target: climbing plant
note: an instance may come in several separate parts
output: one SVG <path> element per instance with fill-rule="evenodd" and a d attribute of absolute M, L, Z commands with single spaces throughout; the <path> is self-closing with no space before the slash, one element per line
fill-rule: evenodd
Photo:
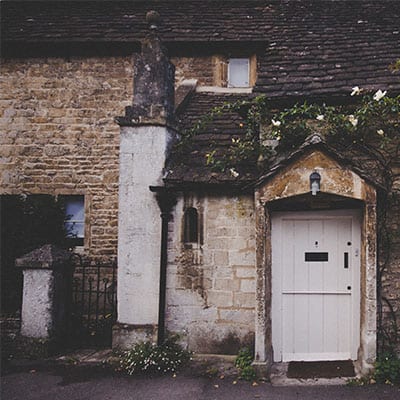
<path fill-rule="evenodd" d="M 395 347 L 400 345 L 399 332 L 400 327 L 396 315 L 395 309 L 389 298 L 384 296 L 382 288 L 383 275 L 390 269 L 394 241 L 400 237 L 399 227 L 392 223 L 391 211 L 395 210 L 400 211 L 400 189 L 393 186 L 394 180 L 393 164 L 400 157 L 400 96 L 389 96 L 386 90 L 368 91 L 356 86 L 350 92 L 348 105 L 333 105 L 306 102 L 278 110 L 266 96 L 260 96 L 248 101 L 237 101 L 214 108 L 191 128 L 184 132 L 177 150 L 187 149 L 191 144 L 194 137 L 200 132 L 204 132 L 215 118 L 238 112 L 242 119 L 238 127 L 243 133 L 231 136 L 231 145 L 221 153 L 217 143 L 211 141 L 209 150 L 205 156 L 205 162 L 210 168 L 228 173 L 235 179 L 241 176 L 243 166 L 250 162 L 258 166 L 260 171 L 265 170 L 277 154 L 288 153 L 298 148 L 313 133 L 319 133 L 328 145 L 346 155 L 355 163 L 361 154 L 360 163 L 372 162 L 374 167 L 369 170 L 381 187 L 378 203 L 378 231 L 379 255 L 377 283 L 378 287 L 378 344 L 380 352 L 393 351 Z M 389 322 L 384 322 L 383 309 L 389 317 Z M 398 67 L 398 63 L 393 66 L 393 71 Z"/>
<path fill-rule="evenodd" d="M 218 154 L 218 146 L 211 142 L 210 150 L 206 155 L 206 163 L 212 168 L 224 171 L 236 171 L 235 177 L 241 172 L 236 169 L 246 161 L 257 160 L 260 168 L 264 168 L 273 155 L 277 152 L 282 152 L 294 149 L 301 145 L 310 134 L 316 131 L 324 136 L 327 143 L 342 147 L 347 150 L 360 149 L 369 154 L 374 156 L 380 164 L 386 164 L 388 157 L 392 159 L 394 139 L 398 138 L 400 122 L 399 118 L 400 108 L 400 96 L 388 97 L 386 91 L 379 90 L 374 93 L 364 91 L 358 87 L 354 87 L 351 94 L 355 101 L 349 105 L 329 105 L 304 102 L 281 110 L 274 109 L 274 105 L 267 97 L 262 95 L 248 101 L 242 100 L 230 103 L 226 103 L 214 108 L 192 127 L 184 132 L 178 145 L 180 149 L 187 147 L 198 133 L 204 130 L 215 118 L 228 113 L 239 113 L 243 118 L 243 122 L 239 122 L 239 128 L 243 130 L 242 135 L 233 135 L 231 146 L 222 154 Z"/>

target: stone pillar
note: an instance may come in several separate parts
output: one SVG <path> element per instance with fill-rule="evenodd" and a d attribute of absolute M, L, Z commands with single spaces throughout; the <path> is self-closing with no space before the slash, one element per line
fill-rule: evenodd
<path fill-rule="evenodd" d="M 71 290 L 72 273 L 73 271 L 70 262 L 70 253 L 53 245 L 45 245 L 40 248 L 33 251 L 16 260 L 15 265 L 19 268 L 23 268 L 23 296 L 21 318 L 21 335 L 29 338 L 53 340 L 61 338 L 66 332 L 68 322 L 70 299 L 72 295 Z"/>
<path fill-rule="evenodd" d="M 149 12 L 146 17 L 150 25 L 150 32 L 142 43 L 142 54 L 134 58 L 134 104 L 126 109 L 126 116 L 115 118 L 121 129 L 120 152 L 118 257 L 118 321 L 113 330 L 113 346 L 127 347 L 139 341 L 148 340 L 156 341 L 158 325 L 160 248 L 161 228 L 158 205 L 155 196 L 150 190 L 150 186 L 161 186 L 165 163 L 175 135 L 172 123 L 174 104 L 174 66 L 169 62 L 164 48 L 156 32 L 158 16 L 155 12 Z"/>
<path fill-rule="evenodd" d="M 259 192 L 256 189 L 255 193 L 256 215 L 256 271 L 257 275 L 256 304 L 255 339 L 255 359 L 253 364 L 257 369 L 259 374 L 263 376 L 268 376 L 270 366 L 272 362 L 271 321 L 270 317 L 271 309 L 271 248 L 270 225 L 270 217 L 266 208 L 265 203 L 261 201 Z"/>
<path fill-rule="evenodd" d="M 377 286 L 376 282 L 377 270 L 377 238 L 376 233 L 377 225 L 376 202 L 376 192 L 374 188 L 366 186 L 364 189 L 365 195 L 365 203 L 362 238 L 364 243 L 362 247 L 364 248 L 361 254 L 361 271 L 361 344 L 358 357 L 359 359 L 356 365 L 357 372 L 367 376 L 374 368 L 374 364 L 376 360 L 377 342 L 377 323 L 376 319 L 377 311 Z"/>

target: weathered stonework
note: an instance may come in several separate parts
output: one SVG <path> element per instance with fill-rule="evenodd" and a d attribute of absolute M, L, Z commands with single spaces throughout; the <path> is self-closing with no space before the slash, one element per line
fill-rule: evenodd
<path fill-rule="evenodd" d="M 362 200 L 363 222 L 361 232 L 361 272 L 360 281 L 361 297 L 360 312 L 361 316 L 360 327 L 360 346 L 358 350 L 358 358 L 355 365 L 359 373 L 366 374 L 372 369 L 376 354 L 376 241 L 376 189 L 349 168 L 343 165 L 321 150 L 310 149 L 286 166 L 278 173 L 260 184 L 255 197 L 257 208 L 257 244 L 265 240 L 266 245 L 258 249 L 257 260 L 258 286 L 257 290 L 261 295 L 257 297 L 257 322 L 258 326 L 256 340 L 256 361 L 266 365 L 270 362 L 272 349 L 270 341 L 271 335 L 271 325 L 270 321 L 271 311 L 270 301 L 271 297 L 271 236 L 269 228 L 270 220 L 268 216 L 268 208 L 273 201 L 282 200 L 296 196 L 309 194 L 310 188 L 309 175 L 314 171 L 318 171 L 321 176 L 321 192 L 326 194 Z M 262 352 L 266 344 L 266 353 Z"/>
<path fill-rule="evenodd" d="M 192 350 L 202 353 L 236 354 L 240 347 L 253 344 L 254 337 L 255 305 L 255 249 L 254 210 L 252 196 L 245 195 L 234 197 L 219 195 L 187 195 L 179 200 L 175 210 L 173 220 L 170 224 L 169 260 L 167 286 L 167 330 L 183 334 L 183 338 Z M 186 244 L 182 242 L 182 222 L 184 211 L 186 206 L 195 207 L 203 217 L 202 232 L 205 242 Z"/>
<path fill-rule="evenodd" d="M 70 253 L 53 245 L 45 245 L 40 248 L 33 251 L 16 260 L 16 267 L 23 269 L 23 302 L 21 314 L 21 334 L 29 338 L 58 340 L 62 339 L 65 334 L 68 320 L 70 316 L 69 310 L 71 298 L 72 280 L 72 267 L 70 263 Z"/>
<path fill-rule="evenodd" d="M 126 347 L 137 341 L 152 340 L 156 329 L 162 329 L 159 317 L 160 313 L 159 309 L 161 296 L 160 259 L 162 255 L 160 248 L 162 228 L 160 217 L 160 205 L 150 188 L 163 186 L 164 167 L 175 137 L 175 132 L 169 126 L 173 119 L 174 105 L 174 67 L 169 61 L 162 43 L 153 29 L 143 41 L 141 54 L 135 57 L 134 85 L 134 101 L 126 110 L 125 116 L 116 118 L 121 127 L 120 136 L 119 216 L 118 237 L 118 324 L 114 327 L 113 342 L 114 346 Z M 158 14 L 153 12 L 146 15 L 158 18 Z"/>
<path fill-rule="evenodd" d="M 199 85 L 204 86 L 211 86 L 215 85 L 214 71 L 215 67 L 215 61 L 213 57 L 209 56 L 205 56 L 201 57 L 175 57 L 171 58 L 171 62 L 175 65 L 176 70 L 175 75 L 175 85 L 178 86 L 186 79 L 197 79 Z"/>
<path fill-rule="evenodd" d="M 0 140 L 1 168 L 1 194 L 85 194 L 86 219 L 85 251 L 93 259 L 109 260 L 116 258 L 117 248 L 118 172 L 119 130 L 113 119 L 129 104 L 131 98 L 133 65 L 130 57 L 110 58 L 72 58 L 68 60 L 60 58 L 3 60 L 0 81 L 0 126 L 2 133 Z"/>

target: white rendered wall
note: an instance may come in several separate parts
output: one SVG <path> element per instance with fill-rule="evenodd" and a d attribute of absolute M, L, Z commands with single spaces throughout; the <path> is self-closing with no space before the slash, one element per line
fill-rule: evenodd
<path fill-rule="evenodd" d="M 122 127 L 121 132 L 120 155 L 119 200 L 118 254 L 118 322 L 122 324 L 137 325 L 157 324 L 158 320 L 160 249 L 161 231 L 161 225 L 160 210 L 154 195 L 148 187 L 152 185 L 162 185 L 162 175 L 168 147 L 172 140 L 172 133 L 164 126 L 138 126 L 136 127 Z"/>

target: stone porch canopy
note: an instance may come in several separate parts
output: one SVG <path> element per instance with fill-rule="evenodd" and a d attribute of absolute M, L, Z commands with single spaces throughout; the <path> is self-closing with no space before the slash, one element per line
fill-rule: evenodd
<path fill-rule="evenodd" d="M 272 166 L 268 172 L 259 178 L 255 186 L 257 262 L 256 323 L 256 364 L 271 364 L 272 345 L 271 314 L 272 262 L 271 217 L 274 211 L 286 211 L 303 210 L 314 211 L 338 209 L 359 209 L 362 215 L 360 261 L 360 317 L 360 346 L 358 350 L 358 358 L 355 364 L 358 371 L 365 374 L 372 368 L 376 353 L 376 263 L 377 259 L 376 246 L 376 193 L 379 186 L 323 141 L 320 135 L 314 134 L 298 149 Z M 314 197 L 310 192 L 310 175 L 317 171 L 321 177 L 320 191 Z"/>

